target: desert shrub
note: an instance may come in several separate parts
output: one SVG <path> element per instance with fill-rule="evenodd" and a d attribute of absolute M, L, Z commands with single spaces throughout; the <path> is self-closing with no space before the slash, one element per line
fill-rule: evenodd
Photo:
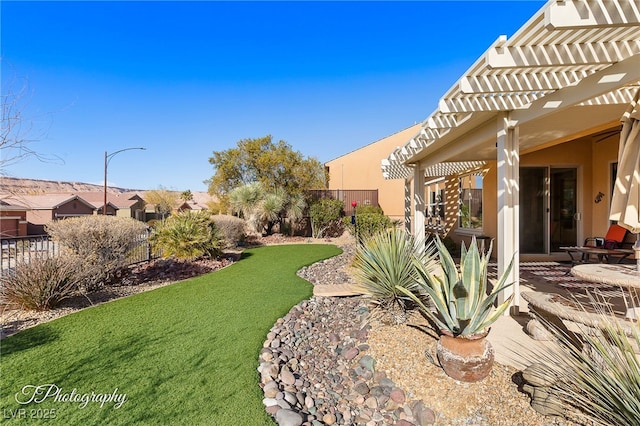
<path fill-rule="evenodd" d="M 343 212 L 343 204 L 341 200 L 325 199 L 321 199 L 310 206 L 310 214 L 313 236 L 316 238 L 321 238 L 327 236 L 339 235 L 343 230 L 340 219 L 341 219 Z"/>
<path fill-rule="evenodd" d="M 81 259 L 83 264 L 83 268 L 87 273 L 86 277 L 81 286 L 83 290 L 90 291 L 96 290 L 107 284 L 117 274 L 119 270 L 127 266 L 129 253 L 139 245 L 145 243 L 144 239 L 147 233 L 147 225 L 134 219 L 121 217 L 96 215 L 71 218 L 50 222 L 46 227 L 47 233 L 64 248 Z"/>
<path fill-rule="evenodd" d="M 153 248 L 162 252 L 164 257 L 175 257 L 181 259 L 195 259 L 202 256 L 215 257 L 220 253 L 224 245 L 224 237 L 217 227 L 210 214 L 204 211 L 200 212 L 185 211 L 174 215 L 157 224 L 152 233 L 150 240 Z"/>
<path fill-rule="evenodd" d="M 343 218 L 344 224 L 351 234 L 357 237 L 357 243 L 364 244 L 370 238 L 379 233 L 393 227 L 394 225 L 390 218 L 380 213 L 365 213 L 363 214 L 357 214 L 355 218 L 355 224 L 351 224 L 351 217 L 347 217 Z"/>
<path fill-rule="evenodd" d="M 4 272 L 0 277 L 0 298 L 3 303 L 16 305 L 28 310 L 46 310 L 57 306 L 59 302 L 75 294 L 78 289 L 78 283 L 83 279 L 82 264 L 75 256 L 65 257 L 57 257 L 47 258 L 43 256 L 35 256 L 28 262 L 19 262 L 13 271 Z"/>
<path fill-rule="evenodd" d="M 375 235 L 357 248 L 353 264 L 355 276 L 375 305 L 394 323 L 401 323 L 407 320 L 406 310 L 413 305 L 412 299 L 403 293 L 399 288 L 403 288 L 419 297 L 418 273 L 415 263 L 417 262 L 434 267 L 435 255 L 431 245 L 428 249 L 423 242 L 419 242 L 405 230 L 398 228 L 391 228 Z"/>
<path fill-rule="evenodd" d="M 573 333 L 569 332 L 560 324 L 537 317 L 555 337 L 554 343 L 537 352 L 531 361 L 541 365 L 541 372 L 554 379 L 547 390 L 561 405 L 566 416 L 580 420 L 581 424 L 630 426 L 637 425 L 640 417 L 640 356 L 637 352 L 640 345 L 640 330 L 636 324 L 616 318 L 612 310 L 605 305 L 607 298 L 597 294 L 590 294 L 590 306 L 595 307 L 599 319 L 592 322 L 598 325 L 599 330 L 576 323 L 577 331 Z M 630 306 L 637 306 L 638 300 L 632 296 L 633 300 Z M 574 299 L 576 305 L 582 303 Z"/>
<path fill-rule="evenodd" d="M 212 218 L 217 228 L 224 237 L 227 246 L 234 246 L 239 242 L 245 241 L 245 230 L 246 222 L 238 217 L 229 215 L 214 215 Z"/>
<path fill-rule="evenodd" d="M 356 213 L 357 215 L 366 214 L 384 214 L 384 212 L 381 207 L 377 206 L 369 205 L 358 205 L 356 208 Z"/>

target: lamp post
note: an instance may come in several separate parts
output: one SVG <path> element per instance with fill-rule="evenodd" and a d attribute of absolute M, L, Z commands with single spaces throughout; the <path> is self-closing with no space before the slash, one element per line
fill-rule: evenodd
<path fill-rule="evenodd" d="M 351 205 L 353 209 L 353 214 L 351 218 L 351 222 L 354 226 L 354 231 L 355 235 L 354 236 L 356 240 L 356 244 L 358 242 L 357 233 L 357 228 L 356 213 L 357 201 L 353 200 L 351 203 Z"/>
<path fill-rule="evenodd" d="M 112 157 L 117 154 L 124 151 L 133 150 L 146 150 L 142 147 L 136 147 L 134 148 L 127 148 L 119 150 L 109 154 L 105 150 L 104 159 L 104 184 L 103 213 L 106 217 L 107 211 L 107 171 L 108 165 Z"/>

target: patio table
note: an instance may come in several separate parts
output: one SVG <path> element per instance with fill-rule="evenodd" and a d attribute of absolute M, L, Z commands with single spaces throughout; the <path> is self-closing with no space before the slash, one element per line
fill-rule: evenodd
<path fill-rule="evenodd" d="M 640 289 L 640 274 L 635 265 L 605 264 L 583 264 L 575 266 L 571 269 L 571 274 L 578 278 L 596 283 Z M 638 300 L 632 296 L 631 302 L 633 305 L 627 309 L 626 317 L 630 319 L 636 319 L 640 317 L 640 306 L 637 306 Z"/>
<path fill-rule="evenodd" d="M 640 273 L 636 269 L 636 265 L 606 264 L 582 264 L 574 266 L 571 270 L 571 274 L 576 277 L 588 281 L 604 284 L 640 288 Z"/>

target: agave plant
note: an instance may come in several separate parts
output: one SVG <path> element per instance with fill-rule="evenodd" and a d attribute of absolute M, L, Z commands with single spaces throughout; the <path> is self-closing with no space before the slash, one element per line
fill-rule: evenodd
<path fill-rule="evenodd" d="M 487 270 L 492 244 L 487 253 L 480 254 L 474 236 L 468 250 L 462 243 L 461 250 L 460 272 L 441 239 L 436 236 L 435 243 L 443 274 L 434 274 L 431 265 L 415 261 L 419 289 L 428 295 L 435 308 L 436 313 L 426 306 L 421 299 L 411 292 L 402 287 L 396 289 L 414 301 L 425 315 L 442 331 L 447 332 L 454 336 L 470 337 L 484 334 L 490 325 L 496 321 L 510 305 L 513 295 L 506 300 L 495 309 L 493 305 L 499 293 L 513 283 L 505 283 L 506 279 L 513 265 L 513 257 L 508 267 L 491 291 L 487 295 Z"/>
<path fill-rule="evenodd" d="M 415 297 L 419 292 L 417 264 L 428 270 L 429 266 L 436 267 L 434 250 L 426 247 L 423 241 L 416 240 L 408 233 L 402 229 L 392 228 L 381 232 L 368 239 L 364 246 L 359 246 L 356 252 L 353 265 L 355 269 L 354 274 L 374 303 L 385 311 L 389 312 L 395 323 L 402 323 L 406 318 L 407 304 L 411 302 L 411 296 Z"/>

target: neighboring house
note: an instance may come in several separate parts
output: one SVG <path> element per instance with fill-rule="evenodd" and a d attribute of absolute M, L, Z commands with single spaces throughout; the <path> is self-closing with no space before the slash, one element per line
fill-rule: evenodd
<path fill-rule="evenodd" d="M 145 216 L 145 202 L 141 195 L 136 192 L 128 192 L 116 194 L 112 201 L 118 208 L 117 216 L 130 217 L 144 222 Z"/>
<path fill-rule="evenodd" d="M 16 237 L 27 236 L 27 212 L 28 208 L 22 205 L 17 204 L 15 201 L 5 201 L 4 199 L 0 199 L 0 238 Z"/>
<path fill-rule="evenodd" d="M 621 116 L 640 87 L 640 14 L 637 8 L 627 7 L 634 2 L 619 0 L 600 2 L 580 0 L 568 1 L 549 0 L 512 38 L 501 37 L 474 63 L 442 97 L 436 110 L 423 122 L 418 131 L 382 160 L 384 178 L 397 180 L 412 194 L 406 220 L 415 234 L 423 236 L 430 227 L 459 241 L 478 234 L 495 239 L 494 254 L 500 274 L 516 252 L 516 264 L 508 280 L 516 284 L 504 294 L 515 293 L 514 310 L 520 305 L 518 260 L 569 259 L 558 247 L 580 244 L 586 236 L 605 235 L 609 224 L 609 208 L 616 171 Z"/>
<path fill-rule="evenodd" d="M 44 195 L 14 195 L 3 198 L 3 201 L 15 205 L 21 205 L 27 207 L 26 215 L 28 235 L 41 235 L 45 234 L 44 227 L 49 221 L 71 217 L 93 215 L 96 207 L 92 204 L 76 195 L 66 194 L 46 194 Z"/>
<path fill-rule="evenodd" d="M 144 220 L 144 206 L 145 202 L 139 194 L 135 192 L 128 192 L 124 193 L 107 193 L 107 215 L 114 215 L 120 217 L 129 217 L 140 220 Z M 104 198 L 104 192 L 100 191 L 88 191 L 86 192 L 74 192 L 74 194 L 79 196 L 94 205 L 97 208 L 95 214 L 103 214 Z"/>
<path fill-rule="evenodd" d="M 404 210 L 404 185 L 402 181 L 396 180 L 386 180 L 380 172 L 380 160 L 388 155 L 390 151 L 403 144 L 410 138 L 417 133 L 421 124 L 417 124 L 325 163 L 325 167 L 329 175 L 329 190 L 378 190 L 378 203 L 386 215 L 395 220 L 403 220 L 405 215 Z M 351 208 L 347 205 L 347 210 Z"/>

